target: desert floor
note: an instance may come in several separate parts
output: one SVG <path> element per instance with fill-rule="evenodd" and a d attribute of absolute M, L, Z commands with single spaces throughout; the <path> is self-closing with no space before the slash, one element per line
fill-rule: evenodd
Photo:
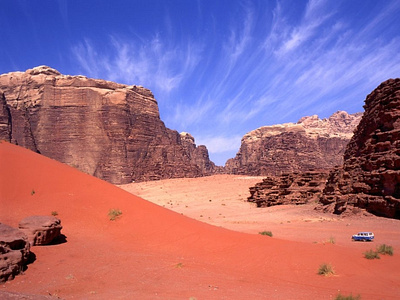
<path fill-rule="evenodd" d="M 264 177 L 225 175 L 217 175 L 208 177 L 164 180 L 158 181 L 133 183 L 119 186 L 123 189 L 142 198 L 186 216 L 206 223 L 236 231 L 255 234 L 264 231 L 271 231 L 274 237 L 286 240 L 316 243 L 332 243 L 359 248 L 361 244 L 350 241 L 352 234 L 362 231 L 373 231 L 376 236 L 376 243 L 386 243 L 400 249 L 400 237 L 396 234 L 400 233 L 400 220 L 396 220 L 377 217 L 370 214 L 359 214 L 355 216 L 340 216 L 315 210 L 317 203 L 312 203 L 305 205 L 284 205 L 265 208 L 257 208 L 255 204 L 247 202 L 250 187 L 261 181 Z"/>
<path fill-rule="evenodd" d="M 225 175 L 191 179 L 177 179 L 129 184 L 119 188 L 25 149 L 1 141 L 0 146 L 0 222 L 16 227 L 22 218 L 31 215 L 49 215 L 55 211 L 61 219 L 66 242 L 47 246 L 33 246 L 32 251 L 37 258 L 23 274 L 8 282 L 0 285 L 0 299 L 5 291 L 59 297 L 63 299 L 315 299 L 333 299 L 338 295 L 360 295 L 362 299 L 400 299 L 400 221 L 374 217 L 339 217 L 314 211 L 314 204 L 303 206 L 282 206 L 260 209 L 245 201 L 248 195 L 248 188 L 261 178 Z M 382 243 L 393 246 L 395 254 L 374 260 L 366 260 L 362 253 Z M 350 242 L 351 233 L 367 229 L 375 233 L 376 241 L 369 243 Z M 321 263 L 331 264 L 336 272 L 331 277 L 316 274 Z M 123 213 L 117 220 L 111 221 L 108 216 L 109 209 L 120 209 Z M 272 231 L 273 237 L 257 234 L 263 230 Z"/>

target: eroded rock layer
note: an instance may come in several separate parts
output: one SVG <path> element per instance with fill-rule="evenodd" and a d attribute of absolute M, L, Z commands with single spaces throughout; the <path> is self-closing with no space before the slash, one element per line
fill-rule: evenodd
<path fill-rule="evenodd" d="M 328 176 L 328 171 L 319 171 L 312 170 L 302 173 L 297 173 L 285 174 L 278 177 L 265 177 L 262 182 L 258 183 L 253 187 L 250 187 L 250 196 L 247 201 L 256 203 L 257 207 L 267 207 L 275 205 L 290 204 L 306 204 L 313 201 L 318 201 L 325 186 L 326 180 Z"/>
<path fill-rule="evenodd" d="M 179 177 L 193 177 L 211 174 L 215 165 L 208 159 L 208 150 L 204 147 L 197 149 L 193 141 L 191 152 L 187 152 L 179 133 L 166 127 L 160 119 L 157 103 L 151 91 L 140 86 L 129 86 L 108 81 L 92 79 L 81 76 L 68 76 L 46 66 L 41 66 L 22 72 L 16 72 L 0 75 L 0 139 L 7 140 L 77 168 L 87 173 L 116 184 L 128 183 L 134 181 Z"/>
<path fill-rule="evenodd" d="M 30 243 L 32 246 L 41 245 L 46 245 L 52 243 L 56 239 L 61 236 L 61 228 L 62 230 L 61 222 L 59 219 L 53 216 L 29 216 L 20 221 L 19 226 L 19 230 L 26 234 Z"/>
<path fill-rule="evenodd" d="M 400 79 L 390 79 L 377 87 L 365 100 L 365 112 L 354 134 L 345 151 L 343 166 L 335 169 L 331 172 L 321 202 L 325 205 L 325 209 L 339 214 L 346 211 L 350 211 L 354 208 L 362 208 L 373 214 L 394 218 L 400 218 Z"/>
<path fill-rule="evenodd" d="M 361 113 L 353 114 L 349 114 L 340 110 L 327 119 L 320 120 L 317 115 L 302 118 L 296 123 L 288 123 L 280 125 L 266 126 L 257 129 L 248 133 L 242 138 L 241 147 L 235 158 L 228 160 L 225 166 L 226 172 L 231 174 L 264 175 L 278 175 L 295 172 L 304 172 L 311 169 L 323 169 L 328 170 L 343 162 L 343 154 L 346 146 L 353 134 L 353 131 L 361 118 Z"/>
<path fill-rule="evenodd" d="M 27 236 L 22 232 L 16 229 L 5 224 L 0 223 L 0 283 L 12 279 L 23 271 L 26 264 L 27 264 L 30 252 L 30 245 Z"/>

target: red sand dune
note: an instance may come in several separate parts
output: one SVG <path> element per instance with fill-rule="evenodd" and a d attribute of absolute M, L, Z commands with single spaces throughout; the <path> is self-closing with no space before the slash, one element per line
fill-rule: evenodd
<path fill-rule="evenodd" d="M 15 227 L 21 219 L 30 215 L 49 215 L 56 210 L 63 226 L 62 233 L 68 238 L 66 243 L 32 248 L 37 260 L 29 266 L 25 273 L 0 286 L 0 291 L 9 291 L 33 294 L 52 295 L 67 299 L 188 299 L 192 297 L 198 299 L 308 299 L 314 297 L 321 299 L 333 299 L 340 291 L 343 295 L 360 294 L 362 299 L 400 299 L 400 255 L 384 256 L 379 260 L 366 260 L 359 248 L 328 244 L 316 244 L 283 240 L 255 234 L 239 233 L 200 222 L 153 204 L 105 182 L 82 173 L 70 167 L 6 142 L 0 142 L 1 193 L 0 198 L 0 221 Z M 326 262 L 333 266 L 337 274 L 327 277 L 317 275 L 319 265 Z M 112 207 L 122 210 L 122 216 L 114 221 L 109 221 L 108 212 Z M 372 242 L 369 247 L 376 247 Z"/>

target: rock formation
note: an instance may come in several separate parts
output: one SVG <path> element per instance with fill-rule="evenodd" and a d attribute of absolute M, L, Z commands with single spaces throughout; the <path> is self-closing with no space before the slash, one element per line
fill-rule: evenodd
<path fill-rule="evenodd" d="M 46 245 L 50 243 L 61 235 L 61 228 L 62 230 L 61 222 L 58 218 L 51 216 L 31 216 L 27 217 L 20 221 L 19 226 L 19 230 L 26 234 L 28 238 L 29 242 L 32 246 L 39 245 Z"/>
<path fill-rule="evenodd" d="M 214 164 L 209 160 L 207 150 L 204 146 L 196 147 L 194 141 L 190 147 L 185 146 L 178 132 L 168 129 L 160 119 L 157 103 L 151 91 L 140 86 L 129 86 L 108 81 L 92 79 L 81 76 L 66 76 L 46 66 L 41 66 L 22 72 L 16 72 L 0 75 L 0 139 L 5 139 L 44 155 L 75 167 L 87 173 L 116 184 L 121 184 L 135 181 L 179 177 L 193 177 L 213 174 Z M 190 152 L 184 151 L 190 148 Z"/>
<path fill-rule="evenodd" d="M 325 209 L 339 214 L 345 211 L 349 212 L 354 208 L 362 208 L 373 214 L 394 218 L 400 218 L 400 79 L 391 79 L 379 85 L 365 100 L 365 112 L 354 134 L 345 151 L 343 166 L 337 168 L 331 172 L 321 202 L 325 207 Z"/>
<path fill-rule="evenodd" d="M 250 196 L 247 201 L 257 203 L 257 207 L 267 207 L 275 205 L 288 204 L 305 204 L 319 199 L 325 186 L 326 180 L 328 176 L 328 171 L 319 171 L 312 170 L 302 173 L 297 173 L 285 174 L 278 177 L 265 177 L 262 182 L 256 184 L 254 187 L 250 187 Z"/>
<path fill-rule="evenodd" d="M 208 150 L 204 145 L 196 146 L 194 137 L 188 133 L 182 132 L 180 135 L 183 147 L 189 158 L 193 163 L 199 167 L 202 174 L 207 174 L 207 175 L 215 173 L 220 171 L 220 168 L 215 165 L 209 158 Z"/>
<path fill-rule="evenodd" d="M 30 252 L 30 247 L 27 236 L 22 232 L 14 228 L 4 224 L 0 223 L 0 282 L 4 282 L 8 280 L 12 279 L 21 272 L 22 272 L 25 265 L 27 264 Z"/>
<path fill-rule="evenodd" d="M 9 142 L 10 142 L 11 138 L 11 128 L 10 115 L 9 110 L 6 103 L 4 93 L 0 93 L 0 140 L 5 140 Z"/>
<path fill-rule="evenodd" d="M 295 172 L 303 172 L 312 169 L 323 169 L 328 170 L 335 166 L 342 164 L 344 150 L 352 135 L 361 117 L 361 113 L 354 114 L 350 115 L 343 111 L 338 111 L 328 118 L 321 120 L 316 115 L 302 118 L 296 123 L 289 123 L 278 125 L 261 127 L 246 134 L 242 139 L 240 149 L 235 158 L 228 160 L 225 167 L 227 173 L 253 175 L 259 176 L 268 175 L 278 175 Z"/>

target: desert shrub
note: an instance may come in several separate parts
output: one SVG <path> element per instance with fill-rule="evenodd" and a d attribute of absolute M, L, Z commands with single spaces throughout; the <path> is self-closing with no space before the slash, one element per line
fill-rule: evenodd
<path fill-rule="evenodd" d="M 122 213 L 122 211 L 118 209 L 110 209 L 108 215 L 110 220 L 112 220 L 112 221 L 117 219 Z"/>
<path fill-rule="evenodd" d="M 333 267 L 330 264 L 324 263 L 320 265 L 318 272 L 319 275 L 330 276 L 328 275 L 333 275 L 334 273 Z"/>
<path fill-rule="evenodd" d="M 259 234 L 264 235 L 266 235 L 272 237 L 273 235 L 271 231 L 261 231 L 263 232 L 259 232 Z"/>
<path fill-rule="evenodd" d="M 393 254 L 393 247 L 385 244 L 384 244 L 377 246 L 377 253 L 381 254 L 386 255 L 386 254 L 392 256 Z"/>
<path fill-rule="evenodd" d="M 53 216 L 57 216 L 58 214 L 58 212 L 56 211 L 52 211 L 51 214 Z"/>
<path fill-rule="evenodd" d="M 335 244 L 335 239 L 332 235 L 327 242 L 333 244 Z"/>
<path fill-rule="evenodd" d="M 31 195 L 33 196 L 35 194 L 35 190 L 33 188 L 31 191 Z"/>
<path fill-rule="evenodd" d="M 344 296 L 340 294 L 336 296 L 335 300 L 359 300 L 361 299 L 360 295 L 354 296 L 350 294 L 349 296 Z"/>
<path fill-rule="evenodd" d="M 378 253 L 379 252 L 373 251 L 372 249 L 370 250 L 369 250 L 364 253 L 364 257 L 368 259 L 379 259 L 380 257 Z"/>

